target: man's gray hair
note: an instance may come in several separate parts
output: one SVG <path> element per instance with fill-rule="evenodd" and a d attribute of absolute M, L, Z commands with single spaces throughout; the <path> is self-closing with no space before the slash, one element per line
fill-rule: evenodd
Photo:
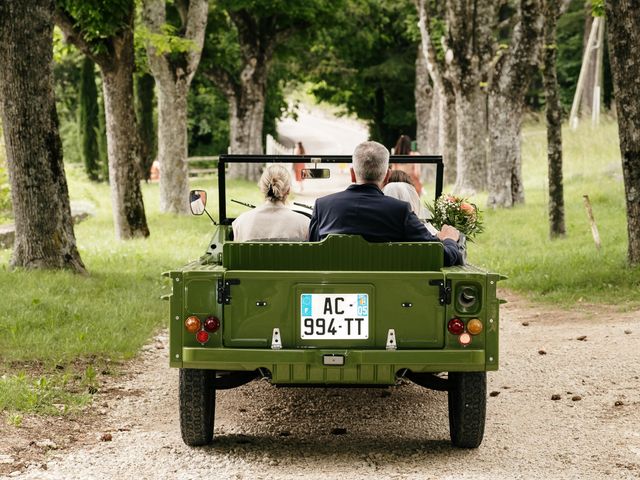
<path fill-rule="evenodd" d="M 389 166 L 389 152 L 386 147 L 379 143 L 374 141 L 367 141 L 358 145 L 354 151 L 352 158 L 352 164 L 357 180 L 365 182 L 381 182 L 383 181 Z"/>

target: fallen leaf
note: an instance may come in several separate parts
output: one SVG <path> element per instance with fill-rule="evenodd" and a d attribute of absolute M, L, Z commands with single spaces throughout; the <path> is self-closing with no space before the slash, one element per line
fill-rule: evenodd
<path fill-rule="evenodd" d="M 547 353 L 546 351 L 541 349 L 542 350 L 540 350 L 537 352 L 541 355 L 546 355 Z"/>
<path fill-rule="evenodd" d="M 581 341 L 586 341 L 587 337 L 586 335 L 582 335 L 576 338 L 578 339 L 576 340 Z"/>
<path fill-rule="evenodd" d="M 552 400 L 556 401 L 561 399 L 561 395 L 557 394 L 553 394 L 551 397 L 551 401 Z"/>
<path fill-rule="evenodd" d="M 101 441 L 106 442 L 112 441 L 112 435 L 109 433 L 104 433 L 100 438 Z"/>
<path fill-rule="evenodd" d="M 498 391 L 493 391 L 489 393 L 490 397 L 495 397 L 499 395 L 501 393 Z"/>
<path fill-rule="evenodd" d="M 572 401 L 578 401 L 582 400 L 582 397 L 580 395 L 576 395 L 571 398 Z"/>

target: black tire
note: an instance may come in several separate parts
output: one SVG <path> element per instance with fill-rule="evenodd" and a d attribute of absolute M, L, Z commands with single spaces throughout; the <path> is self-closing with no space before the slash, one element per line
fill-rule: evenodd
<path fill-rule="evenodd" d="M 201 446 L 211 443 L 213 436 L 215 409 L 215 371 L 211 370 L 187 369 L 180 369 L 179 388 L 179 402 L 181 435 L 184 442 L 190 446 Z"/>
<path fill-rule="evenodd" d="M 486 372 L 449 372 L 449 389 L 448 398 L 450 433 L 452 444 L 457 447 L 466 448 L 477 448 L 482 442 L 484 431 L 486 412 Z"/>

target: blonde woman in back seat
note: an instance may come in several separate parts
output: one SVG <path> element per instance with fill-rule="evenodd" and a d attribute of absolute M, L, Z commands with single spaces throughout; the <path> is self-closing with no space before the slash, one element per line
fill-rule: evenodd
<path fill-rule="evenodd" d="M 293 211 L 286 206 L 286 201 L 290 192 L 291 178 L 287 169 L 279 164 L 271 164 L 266 167 L 259 181 L 258 185 L 265 198 L 265 202 L 261 205 L 250 211 L 241 214 L 232 224 L 234 241 L 244 242 L 251 241 L 304 241 L 308 240 L 309 218 Z"/>

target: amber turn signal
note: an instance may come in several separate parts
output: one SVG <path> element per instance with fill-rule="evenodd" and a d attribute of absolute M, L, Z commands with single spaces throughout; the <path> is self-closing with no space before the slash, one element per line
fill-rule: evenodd
<path fill-rule="evenodd" d="M 185 326 L 186 330 L 190 333 L 194 333 L 198 331 L 200 329 L 201 323 L 198 317 L 194 316 L 189 316 L 185 321 Z"/>
<path fill-rule="evenodd" d="M 467 324 L 467 330 L 470 334 L 475 335 L 477 335 L 483 331 L 483 326 L 482 322 L 478 319 L 477 318 L 475 319 L 471 319 Z"/>

